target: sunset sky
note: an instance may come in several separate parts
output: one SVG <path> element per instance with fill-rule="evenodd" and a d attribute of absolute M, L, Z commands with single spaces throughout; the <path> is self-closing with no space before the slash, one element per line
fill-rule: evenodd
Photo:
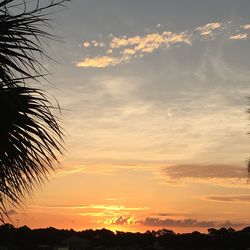
<path fill-rule="evenodd" d="M 62 125 L 65 131 L 65 157 L 61 159 L 62 165 L 49 177 L 49 182 L 34 192 L 32 198 L 28 198 L 22 208 L 10 208 L 9 213 L 17 226 L 26 225 L 32 228 L 44 227 L 71 228 L 78 230 L 101 228 L 128 231 L 142 231 L 169 228 L 178 232 L 205 231 L 210 227 L 227 227 L 242 228 L 250 224 L 250 184 L 248 184 L 247 163 L 249 156 L 249 117 L 247 113 L 247 98 L 250 94 L 250 0 L 244 0 L 89 0 L 72 0 L 67 9 L 61 8 L 53 16 L 55 29 L 51 31 L 63 42 L 50 41 L 47 53 L 59 63 L 44 61 L 44 66 L 53 74 L 40 87 L 47 90 L 49 94 L 57 99 L 62 108 Z"/>

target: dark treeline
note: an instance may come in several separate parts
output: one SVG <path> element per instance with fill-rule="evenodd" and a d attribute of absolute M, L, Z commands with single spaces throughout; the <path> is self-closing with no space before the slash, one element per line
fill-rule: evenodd
<path fill-rule="evenodd" d="M 228 249 L 250 249 L 250 227 L 247 227 L 240 231 L 236 231 L 232 228 L 223 228 L 219 229 L 209 228 L 207 234 L 198 232 L 186 233 L 181 234 L 176 233 L 171 230 L 164 229 L 156 231 L 148 231 L 144 233 L 118 232 L 115 233 L 106 229 L 96 230 L 87 230 L 79 232 L 72 230 L 61 230 L 50 227 L 45 229 L 36 229 L 32 230 L 26 226 L 16 228 L 9 224 L 0 226 L 0 249 L 23 249 L 27 250 L 32 249 L 100 249 L 154 249 L 158 250 L 169 249 L 205 249 L 213 249 L 217 250 Z"/>

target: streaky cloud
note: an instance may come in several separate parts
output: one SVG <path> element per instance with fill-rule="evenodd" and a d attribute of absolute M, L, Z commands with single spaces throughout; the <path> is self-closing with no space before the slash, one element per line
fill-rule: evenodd
<path fill-rule="evenodd" d="M 250 195 L 246 195 L 246 194 L 244 195 L 219 195 L 209 196 L 205 197 L 206 200 L 218 202 L 228 202 L 245 203 L 250 203 Z"/>
<path fill-rule="evenodd" d="M 248 34 L 246 33 L 241 33 L 239 34 L 230 36 L 230 39 L 233 40 L 242 40 L 247 38 L 248 36 Z"/>
<path fill-rule="evenodd" d="M 243 167 L 239 166 L 218 164 L 203 164 L 205 165 L 199 164 L 184 164 L 182 165 L 177 165 L 166 167 L 164 171 L 166 175 L 166 182 L 174 184 L 175 183 L 199 183 L 204 184 L 208 183 L 211 185 L 221 186 L 235 188 L 240 188 L 238 187 L 246 188 L 250 188 L 250 187 L 247 183 L 247 169 Z"/>
<path fill-rule="evenodd" d="M 209 36 L 213 34 L 211 33 L 215 30 L 220 29 L 218 28 L 222 27 L 222 24 L 217 22 L 212 22 L 214 23 L 209 23 L 207 24 L 196 28 L 197 31 L 199 31 L 201 36 Z"/>
<path fill-rule="evenodd" d="M 86 58 L 82 61 L 78 62 L 76 65 L 77 67 L 90 68 L 88 67 L 99 68 L 103 68 L 109 66 L 114 66 L 120 63 L 120 60 L 118 58 L 106 56 L 96 56 L 98 57 L 90 58 Z"/>
<path fill-rule="evenodd" d="M 211 178 L 245 178 L 246 176 L 246 169 L 243 168 L 239 166 L 228 165 L 218 164 L 203 164 L 205 165 L 199 164 L 184 164 L 182 165 L 178 165 L 172 166 L 165 168 L 166 173 L 173 178 L 180 178 L 184 177 L 197 178 L 204 178 L 202 179 Z"/>
<path fill-rule="evenodd" d="M 224 222 L 212 221 L 201 221 L 194 219 L 189 218 L 185 219 L 168 219 L 170 218 L 163 219 L 156 217 L 147 217 L 143 220 L 138 222 L 139 223 L 146 226 L 165 227 L 203 227 L 207 228 L 212 227 L 226 227 L 231 226 L 231 227 L 235 226 L 236 227 L 241 225 L 243 224 L 237 223 L 232 223 L 228 221 Z"/>

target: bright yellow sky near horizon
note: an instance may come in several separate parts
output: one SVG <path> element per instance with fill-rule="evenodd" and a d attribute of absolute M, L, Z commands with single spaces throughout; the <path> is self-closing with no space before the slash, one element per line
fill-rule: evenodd
<path fill-rule="evenodd" d="M 32 228 L 53 227 L 79 230 L 105 228 L 115 231 L 138 231 L 155 230 L 166 228 L 179 232 L 206 231 L 212 227 L 232 227 L 238 229 L 249 225 L 250 211 L 250 186 L 248 182 L 247 163 L 249 156 L 249 118 L 246 111 L 250 94 L 250 39 L 250 2 L 233 0 L 209 1 L 187 0 L 152 1 L 146 0 L 129 1 L 115 0 L 75 0 L 65 9 L 54 15 L 56 20 L 54 32 L 59 35 L 63 43 L 52 42 L 48 52 L 58 63 L 46 62 L 46 66 L 53 76 L 49 78 L 50 83 L 44 82 L 41 86 L 57 99 L 62 108 L 62 124 L 65 131 L 65 147 L 67 151 L 61 161 L 61 165 L 51 176 L 42 188 L 34 191 L 31 198 L 27 198 L 22 208 L 9 208 L 9 213 L 16 226 L 26 225 Z"/>

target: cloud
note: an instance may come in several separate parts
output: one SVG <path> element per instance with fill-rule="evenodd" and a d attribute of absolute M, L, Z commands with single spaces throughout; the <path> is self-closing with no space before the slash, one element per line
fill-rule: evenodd
<path fill-rule="evenodd" d="M 169 219 L 163 219 L 151 217 L 147 217 L 144 221 L 140 222 L 144 225 L 149 226 L 172 227 L 214 227 L 215 225 L 216 224 L 212 221 L 198 221 L 194 219 L 185 219 L 181 220 Z"/>
<path fill-rule="evenodd" d="M 245 225 L 244 223 L 236 223 L 238 222 L 234 223 L 230 222 L 231 221 L 227 221 L 222 223 L 217 224 L 217 227 L 223 227 L 227 228 L 232 227 L 239 227 Z"/>
<path fill-rule="evenodd" d="M 166 176 L 166 181 L 170 183 L 177 183 L 181 182 L 188 183 L 207 183 L 215 185 L 235 187 L 235 188 L 240 187 L 249 188 L 246 181 L 247 179 L 247 170 L 242 167 L 230 165 L 216 164 L 201 165 L 191 164 L 178 165 L 167 167 L 164 169 Z"/>
<path fill-rule="evenodd" d="M 157 213 L 153 214 L 153 216 L 160 217 L 185 217 L 189 215 L 188 213 L 172 212 L 159 212 L 161 213 Z"/>
<path fill-rule="evenodd" d="M 246 174 L 246 169 L 239 167 L 231 165 L 215 164 L 202 165 L 188 164 L 184 164 L 182 165 L 177 165 L 165 168 L 167 175 L 173 178 L 180 178 L 184 177 L 191 178 L 245 178 L 247 173 Z"/>
<path fill-rule="evenodd" d="M 250 24 L 244 24 L 246 25 L 242 25 L 241 27 L 246 30 L 250 29 Z"/>
<path fill-rule="evenodd" d="M 122 216 L 118 216 L 120 217 L 114 217 L 110 219 L 108 219 L 104 221 L 104 224 L 109 225 L 128 225 L 135 224 L 136 222 L 135 218 L 133 217 L 128 217 L 126 218 Z"/>
<path fill-rule="evenodd" d="M 85 213 L 80 213 L 77 215 L 84 216 L 99 217 L 105 217 L 108 215 L 106 213 L 100 212 L 87 212 Z"/>
<path fill-rule="evenodd" d="M 108 211 L 142 211 L 149 210 L 152 208 L 146 207 L 128 207 L 121 205 L 114 205 L 96 204 L 91 204 L 87 205 L 67 205 L 49 206 L 35 206 L 35 208 L 39 208 L 44 209 L 42 208 L 55 209 L 68 209 L 72 210 L 81 209 L 90 209 Z"/>
<path fill-rule="evenodd" d="M 88 48 L 92 46 L 94 47 L 98 47 L 101 48 L 106 46 L 105 43 L 101 42 L 98 42 L 94 40 L 92 41 L 84 41 L 82 44 L 84 48 Z"/>
<path fill-rule="evenodd" d="M 209 196 L 205 197 L 205 199 L 210 201 L 225 202 L 229 202 L 246 203 L 250 203 L 250 195 L 227 195 L 223 196 L 221 195 L 216 195 L 214 196 Z"/>
<path fill-rule="evenodd" d="M 90 67 L 97 68 L 101 68 L 109 66 L 114 66 L 120 63 L 120 60 L 116 58 L 107 56 L 99 56 L 92 58 L 86 58 L 82 61 L 79 62 L 75 65 L 78 67 L 88 68 Z"/>
<path fill-rule="evenodd" d="M 137 52 L 133 49 L 130 49 L 128 48 L 124 50 L 123 53 L 125 55 L 132 55 L 136 53 Z"/>
<path fill-rule="evenodd" d="M 103 54 L 92 57 L 88 57 L 76 64 L 77 67 L 82 67 L 86 68 L 91 67 L 100 68 L 117 65 L 121 63 L 125 63 L 130 61 L 130 59 L 143 57 L 146 54 L 152 53 L 156 50 L 163 48 L 168 48 L 177 44 L 185 44 L 192 45 L 193 41 L 200 41 L 204 40 L 204 37 L 211 40 L 215 39 L 215 33 L 217 36 L 222 33 L 224 29 L 230 28 L 229 24 L 232 22 L 222 23 L 216 22 L 212 22 L 198 27 L 191 31 L 186 31 L 178 33 L 170 31 L 157 32 L 149 33 L 144 35 L 128 36 L 123 36 L 117 37 L 112 34 L 106 37 L 107 42 L 93 40 L 83 42 L 83 47 L 87 48 L 91 46 L 95 48 L 98 47 L 100 48 L 107 47 Z M 235 40 L 241 40 L 246 38 L 248 34 L 244 33 L 233 35 L 239 28 L 231 29 L 226 31 L 233 34 L 228 39 Z M 245 30 L 250 29 L 250 24 L 246 24 L 239 27 Z M 161 27 L 157 24 L 157 28 Z M 107 56 L 107 54 L 111 55 L 113 56 Z"/>
<path fill-rule="evenodd" d="M 86 213 L 80 213 L 77 215 L 84 216 L 99 217 L 105 217 L 108 215 L 106 213 L 100 212 L 88 212 Z"/>
<path fill-rule="evenodd" d="M 123 62 L 125 62 L 132 58 L 132 56 L 136 57 L 137 56 L 142 57 L 144 53 L 151 53 L 160 48 L 161 47 L 168 47 L 177 43 L 191 44 L 191 41 L 188 36 L 185 32 L 180 33 L 176 33 L 167 31 L 160 33 L 151 33 L 144 36 L 140 36 L 128 37 L 125 36 L 121 37 L 109 37 L 112 38 L 110 42 L 109 47 L 106 51 L 106 54 L 112 54 L 114 50 L 120 49 L 120 56 L 111 56 L 103 55 L 105 56 L 88 57 L 81 61 L 76 64 L 77 67 L 81 67 L 88 68 L 88 67 L 101 68 L 110 66 L 114 66 Z M 83 44 L 84 47 L 90 47 L 91 43 L 95 47 L 105 47 L 105 43 L 93 41 L 91 42 L 86 42 L 86 40 Z"/>
<path fill-rule="evenodd" d="M 191 42 L 188 37 L 186 33 L 184 32 L 178 34 L 173 32 L 167 31 L 166 31 L 162 33 L 151 33 L 141 37 L 142 36 L 126 37 L 114 37 L 111 42 L 110 45 L 111 48 L 118 48 L 128 46 L 134 46 L 134 50 L 138 51 L 142 51 L 147 48 L 157 49 L 160 46 L 169 46 L 170 44 L 179 43 L 184 43 L 191 44 Z"/>
<path fill-rule="evenodd" d="M 212 22 L 214 23 L 209 23 L 205 25 L 198 27 L 195 29 L 199 31 L 201 36 L 208 36 L 212 35 L 212 32 L 217 29 L 219 29 L 222 25 L 223 24 L 216 22 Z"/>
<path fill-rule="evenodd" d="M 239 40 L 246 39 L 248 35 L 247 33 L 241 33 L 239 34 L 230 36 L 230 39 L 233 40 Z"/>
<path fill-rule="evenodd" d="M 101 42 L 97 43 L 99 42 L 93 41 L 92 42 L 93 46 L 96 47 L 101 47 L 99 48 L 105 47 L 105 43 Z"/>
<path fill-rule="evenodd" d="M 147 207 L 128 207 L 121 205 L 90 205 L 87 207 L 95 209 L 100 209 L 112 211 L 139 211 L 148 210 L 151 208 Z"/>
<path fill-rule="evenodd" d="M 139 222 L 139 223 L 146 226 L 163 227 L 207 227 L 205 228 L 214 227 L 227 227 L 238 226 L 242 225 L 238 223 L 232 223 L 228 221 L 224 222 L 210 221 L 200 221 L 195 219 L 191 219 L 189 218 L 181 220 L 175 219 L 163 219 L 156 217 L 148 217 L 144 219 L 146 220 L 140 221 Z"/>
<path fill-rule="evenodd" d="M 86 42 L 82 42 L 84 43 L 82 44 L 84 48 L 86 48 L 90 47 L 90 43 L 88 41 L 84 41 Z"/>
<path fill-rule="evenodd" d="M 179 43 L 191 44 L 191 42 L 185 32 L 179 33 L 179 34 L 171 32 L 164 32 L 162 33 L 151 33 L 144 36 L 124 37 L 113 37 L 112 42 L 111 40 L 110 47 L 113 49 L 122 49 L 121 53 L 123 56 L 121 62 L 125 59 L 129 59 L 131 58 L 127 56 L 138 55 L 143 55 L 140 53 L 151 53 L 160 48 L 161 47 L 168 47 L 174 44 Z"/>

